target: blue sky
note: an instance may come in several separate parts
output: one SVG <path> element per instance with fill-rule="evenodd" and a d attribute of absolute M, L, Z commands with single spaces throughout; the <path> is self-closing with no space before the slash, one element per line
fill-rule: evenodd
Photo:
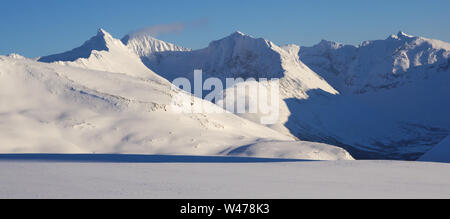
<path fill-rule="evenodd" d="M 281 45 L 291 43 L 308 46 L 317 43 L 322 39 L 331 40 L 349 44 L 358 44 L 362 41 L 372 39 L 382 39 L 401 30 L 410 34 L 434 38 L 450 42 L 450 1 L 446 0 L 338 0 L 312 0 L 306 1 L 282 0 L 274 1 L 260 0 L 256 1 L 242 0 L 237 1 L 233 0 L 222 1 L 212 0 L 163 0 L 142 1 L 138 0 L 119 1 L 113 0 L 79 0 L 75 1 L 61 0 L 0 0 L 2 6 L 0 10 L 0 55 L 15 52 L 30 57 L 45 55 L 65 51 L 80 45 L 96 33 L 99 27 L 104 28 L 118 39 L 132 31 L 151 26 L 170 27 L 177 26 L 182 28 L 160 34 L 157 38 L 195 49 L 206 47 L 210 41 L 224 37 L 237 30 L 256 37 L 262 37 Z"/>

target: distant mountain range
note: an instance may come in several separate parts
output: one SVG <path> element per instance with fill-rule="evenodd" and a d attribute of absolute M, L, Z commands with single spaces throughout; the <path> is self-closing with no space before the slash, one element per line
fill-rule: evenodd
<path fill-rule="evenodd" d="M 201 128 L 193 128 L 189 135 L 176 137 L 179 141 L 162 137 L 168 133 L 162 132 L 152 137 L 145 137 L 145 126 L 139 123 L 143 130 L 122 137 L 122 141 L 114 141 L 115 145 L 125 151 L 129 148 L 140 148 L 146 152 L 195 153 L 199 146 L 204 154 L 217 154 L 235 152 L 239 146 L 247 146 L 236 151 L 255 156 L 262 155 L 271 146 L 259 142 L 291 141 L 295 138 L 304 141 L 324 143 L 321 147 L 333 145 L 346 149 L 357 159 L 392 159 L 415 160 L 449 135 L 450 131 L 450 69 L 450 44 L 442 41 L 413 36 L 400 32 L 383 40 L 367 41 L 358 46 L 346 45 L 325 40 L 311 47 L 292 45 L 279 46 L 270 41 L 236 32 L 222 39 L 211 42 L 206 49 L 193 50 L 162 41 L 146 35 L 126 36 L 121 40 L 115 38 L 100 28 L 98 34 L 79 47 L 64 53 L 40 57 L 39 62 L 54 63 L 48 66 L 31 60 L 23 61 L 17 57 L 3 57 L 0 73 L 13 69 L 29 72 L 27 77 L 35 79 L 50 67 L 53 77 L 46 81 L 48 92 L 64 93 L 76 99 L 66 99 L 67 103 L 80 101 L 90 107 L 105 107 L 105 101 L 110 108 L 136 103 L 136 107 L 159 106 L 164 97 L 155 95 L 159 93 L 170 96 L 170 92 L 164 88 L 154 88 L 152 84 L 170 88 L 170 81 L 178 77 L 185 77 L 193 81 L 193 69 L 202 69 L 206 77 L 213 76 L 222 79 L 231 77 L 254 78 L 280 78 L 280 120 L 276 123 L 265 127 L 255 123 L 260 115 L 238 114 L 241 118 L 229 115 L 225 118 L 208 118 L 212 115 L 190 115 L 195 123 L 184 124 L 185 128 L 205 126 L 209 129 L 230 129 L 229 133 L 206 132 L 208 137 L 202 138 Z M 194 148 L 168 149 L 166 145 L 189 141 L 187 136 L 200 136 L 192 142 L 201 140 Z M 282 148 L 270 154 L 276 157 L 282 156 L 280 150 L 287 150 L 292 157 L 298 147 L 274 143 L 274 148 Z M 181 117 L 167 120 L 163 129 L 168 131 L 173 126 L 180 127 L 188 118 Z M 144 150 L 144 145 L 154 145 L 161 137 L 166 143 L 159 145 L 157 150 Z M 43 120 L 53 124 L 59 117 L 55 114 Z M 127 116 L 122 113 L 113 123 L 118 125 Z M 64 91 L 56 89 L 53 85 L 67 87 Z M 154 91 L 147 96 L 142 92 L 147 89 Z M 237 130 L 247 130 L 240 138 Z M 157 127 L 153 119 L 145 120 Z M 110 132 L 115 126 L 109 122 Z M 66 73 L 78 72 L 85 68 L 85 73 Z M 139 89 L 143 82 L 150 83 Z M 71 92 L 72 88 L 77 91 L 76 95 Z M 105 146 L 109 142 L 102 138 Z M 308 152 L 315 151 L 309 147 Z"/>

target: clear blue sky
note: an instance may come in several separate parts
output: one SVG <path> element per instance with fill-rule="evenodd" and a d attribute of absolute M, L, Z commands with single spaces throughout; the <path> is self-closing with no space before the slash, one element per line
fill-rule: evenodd
<path fill-rule="evenodd" d="M 79 0 L 75 1 L 63 0 L 0 0 L 2 6 L 0 10 L 0 55 L 15 52 L 30 57 L 45 55 L 68 50 L 80 45 L 94 34 L 99 27 L 104 28 L 116 38 L 120 38 L 131 31 L 150 26 L 165 24 L 184 24 L 185 30 L 159 35 L 158 38 L 194 49 L 206 47 L 210 41 L 224 37 L 236 30 L 258 37 L 266 38 L 278 44 L 294 43 L 301 45 L 312 45 L 324 39 L 350 44 L 358 44 L 362 41 L 372 39 L 382 39 L 401 30 L 410 34 L 434 38 L 450 42 L 450 0 L 311 0 L 307 1 L 281 0 L 276 1 L 258 0 L 251 1 L 243 0 L 198 0 L 178 0 L 127 1 L 105 0 Z"/>

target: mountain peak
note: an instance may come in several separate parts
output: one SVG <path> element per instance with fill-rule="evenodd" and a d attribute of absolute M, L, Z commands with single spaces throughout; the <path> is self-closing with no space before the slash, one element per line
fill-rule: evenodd
<path fill-rule="evenodd" d="M 242 32 L 237 30 L 238 31 L 233 32 L 232 36 L 233 35 L 240 35 L 244 36 L 247 35 Z"/>
<path fill-rule="evenodd" d="M 398 37 L 406 37 L 410 38 L 414 36 L 410 35 L 409 35 L 402 31 L 399 31 L 397 34 Z"/>
<path fill-rule="evenodd" d="M 107 39 L 111 39 L 113 38 L 112 35 L 102 28 L 99 28 L 97 31 L 97 35 L 94 37 L 101 38 L 102 38 L 106 40 Z"/>
<path fill-rule="evenodd" d="M 93 50 L 100 51 L 109 51 L 108 45 L 113 39 L 111 35 L 103 29 L 99 28 L 96 35 L 92 37 L 81 45 L 81 46 L 66 52 L 61 53 L 42 57 L 38 61 L 44 62 L 67 61 L 74 61 L 80 58 L 88 58 L 91 54 Z"/>
<path fill-rule="evenodd" d="M 97 33 L 99 34 L 103 34 L 108 33 L 102 28 L 98 28 Z"/>
<path fill-rule="evenodd" d="M 111 35 L 109 33 L 102 28 L 99 28 L 97 31 L 97 36 L 102 36 Z"/>
<path fill-rule="evenodd" d="M 234 38 L 239 37 L 237 38 L 244 37 L 248 37 L 253 38 L 253 37 L 244 33 L 240 31 L 236 31 L 234 32 L 227 37 L 225 38 Z"/>
<path fill-rule="evenodd" d="M 319 42 L 319 45 L 329 45 L 338 44 L 336 42 L 330 41 L 323 39 Z"/>
<path fill-rule="evenodd" d="M 414 38 L 414 36 L 404 33 L 406 32 L 400 31 L 396 34 L 394 34 L 389 37 L 391 39 L 401 40 L 402 39 L 407 39 Z"/>
<path fill-rule="evenodd" d="M 148 34 L 126 34 L 121 40 L 124 45 L 126 45 L 131 41 L 140 41 L 147 42 L 147 43 L 151 41 L 156 41 L 157 39 L 152 36 Z"/>

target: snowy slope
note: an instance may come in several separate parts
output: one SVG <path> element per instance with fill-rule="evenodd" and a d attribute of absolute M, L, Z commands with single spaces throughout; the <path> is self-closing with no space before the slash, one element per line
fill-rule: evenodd
<path fill-rule="evenodd" d="M 0 198 L 180 198 L 193 199 L 198 198 L 249 199 L 300 198 L 450 198 L 450 165 L 439 163 L 387 161 L 332 161 L 281 163 L 268 162 L 264 163 L 200 163 L 151 163 L 118 163 L 80 162 L 68 161 L 57 163 L 45 160 L 40 162 L 14 160 L 10 161 L 5 160 L 0 162 Z"/>
<path fill-rule="evenodd" d="M 294 158 L 301 159 L 328 160 L 351 160 L 353 159 L 349 153 L 343 149 L 338 147 L 333 147 L 329 145 L 317 143 L 309 142 L 295 141 L 297 142 L 269 141 L 265 141 L 267 142 L 262 142 L 243 146 L 232 150 L 227 153 L 229 155 L 236 155 L 254 157 L 265 157 L 288 158 L 292 158 L 292 154 L 299 154 Z"/>
<path fill-rule="evenodd" d="M 222 79 L 227 77 L 231 78 L 242 77 L 243 79 L 254 78 L 279 78 L 282 85 L 282 93 L 283 97 L 305 97 L 308 90 L 315 89 L 320 89 L 333 94 L 338 93 L 330 85 L 298 60 L 297 54 L 292 54 L 279 47 L 270 41 L 260 38 L 254 38 L 240 32 L 236 32 L 224 38 L 211 42 L 207 48 L 191 51 L 172 51 L 162 52 L 152 57 L 146 59 L 147 66 L 170 81 L 177 77 L 185 77 L 192 78 L 194 69 L 202 69 L 205 77 L 210 76 L 218 77 Z"/>
<path fill-rule="evenodd" d="M 285 125 L 293 134 L 303 140 L 322 142 L 343 147 L 350 151 L 356 158 L 387 159 L 404 159 L 413 160 L 418 158 L 450 133 L 450 118 L 448 114 L 450 107 L 450 90 L 447 85 L 450 80 L 449 60 L 450 44 L 443 41 L 411 36 L 399 31 L 398 35 L 393 35 L 384 40 L 367 41 L 358 46 L 346 45 L 323 40 L 319 44 L 312 47 L 301 47 L 294 45 L 289 45 L 282 47 L 287 51 L 298 52 L 300 59 L 339 91 L 340 95 L 310 95 L 309 99 L 301 100 L 291 99 L 286 101 L 291 113 L 289 120 Z"/>
<path fill-rule="evenodd" d="M 400 159 L 415 160 L 432 147 L 443 140 L 450 132 L 450 118 L 447 113 L 450 109 L 450 89 L 446 84 L 450 80 L 449 59 L 450 44 L 441 41 L 411 36 L 401 32 L 384 40 L 367 41 L 358 46 L 345 45 L 324 40 L 314 47 L 302 47 L 294 45 L 288 45 L 280 47 L 265 39 L 252 37 L 240 32 L 236 32 L 222 39 L 211 42 L 207 48 L 192 51 L 188 49 L 158 40 L 148 35 L 125 36 L 122 40 L 115 39 L 101 28 L 97 34 L 80 47 L 68 52 L 41 58 L 41 62 L 54 62 L 63 66 L 71 66 L 125 74 L 137 80 L 166 84 L 178 77 L 186 77 L 193 80 L 193 69 L 203 69 L 203 80 L 211 76 L 221 78 L 276 78 L 280 79 L 279 121 L 266 126 L 291 138 L 324 143 L 339 146 L 351 152 L 356 158 L 385 159 Z M 264 113 L 236 113 L 241 117 L 259 124 Z M 248 103 L 256 101 L 254 96 L 246 94 L 236 99 L 249 99 Z M 225 97 L 235 90 L 233 86 L 222 91 Z M 260 151 L 253 149 L 244 153 L 264 154 Z M 261 83 L 245 82 L 250 88 Z M 214 102 L 226 104 L 224 100 L 219 98 Z M 238 146 L 247 146 L 258 142 L 249 142 Z M 24 59 L 16 54 L 10 58 Z M 129 95 L 118 90 L 117 95 Z M 221 152 L 226 153 L 233 149 L 229 148 Z M 132 92 L 130 99 L 136 98 Z M 104 85 L 95 85 L 100 88 Z"/>
<path fill-rule="evenodd" d="M 342 147 L 349 151 L 354 157 L 362 159 L 400 159 L 415 160 L 445 138 L 450 132 L 450 118 L 448 113 L 450 109 L 450 103 L 449 99 L 450 89 L 446 82 L 450 80 L 450 74 L 443 74 L 438 76 L 433 80 L 426 80 L 412 84 L 408 84 L 398 88 L 362 94 L 346 94 L 334 96 L 326 95 L 317 95 L 305 100 L 290 99 L 286 101 L 288 106 L 292 113 L 286 125 L 293 134 L 303 140 L 322 142 Z"/>
<path fill-rule="evenodd" d="M 0 138 L 2 142 L 1 153 L 35 152 L 40 153 L 135 153 L 158 154 L 186 154 L 217 155 L 241 146 L 266 141 L 287 141 L 286 145 L 294 144 L 298 147 L 303 147 L 302 143 L 294 142 L 292 138 L 229 113 L 197 114 L 188 114 L 176 113 L 171 110 L 172 97 L 180 92 L 164 79 L 152 80 L 158 76 L 144 78 L 131 76 L 127 74 L 89 70 L 82 68 L 64 66 L 57 63 L 48 64 L 22 58 L 0 56 Z M 204 101 L 199 102 L 210 108 L 218 108 L 214 104 Z M 293 151 L 292 157 L 306 157 Z M 332 156 L 325 151 L 322 156 L 328 157 Z M 305 143 L 307 149 L 310 143 Z"/>
<path fill-rule="evenodd" d="M 159 40 L 149 35 L 145 34 L 141 34 L 137 35 L 127 35 L 120 40 L 137 55 L 140 57 L 148 57 L 157 52 L 174 51 L 191 51 L 189 49 Z"/>
<path fill-rule="evenodd" d="M 94 70 L 128 74 L 132 76 L 143 77 L 143 78 L 150 77 L 157 78 L 155 74 L 142 63 L 139 57 L 119 40 L 112 37 L 109 33 L 102 29 L 99 29 L 96 36 L 87 41 L 81 46 L 70 51 L 59 54 L 41 57 L 38 61 L 50 63 L 54 62 L 62 65 L 78 67 Z"/>
<path fill-rule="evenodd" d="M 433 147 L 433 148 L 418 159 L 420 161 L 442 162 L 450 163 L 450 135 L 437 145 Z"/>
<path fill-rule="evenodd" d="M 145 64 L 151 69 L 160 75 L 171 81 L 179 77 L 185 77 L 193 81 L 193 69 L 202 69 L 203 73 L 203 81 L 210 77 L 216 77 L 222 80 L 225 86 L 225 78 L 241 78 L 245 79 L 254 78 L 280 79 L 280 116 L 278 122 L 269 126 L 287 135 L 291 134 L 283 125 L 287 120 L 290 113 L 286 106 L 281 100 L 287 98 L 308 98 L 307 92 L 311 90 L 319 89 L 331 94 L 338 94 L 336 90 L 299 60 L 297 53 L 287 51 L 271 42 L 261 38 L 256 38 L 242 33 L 238 31 L 222 39 L 211 42 L 207 48 L 191 51 L 169 51 L 157 53 L 150 57 L 142 57 Z M 244 114 L 240 115 L 255 122 L 260 122 L 261 115 L 257 114 Z"/>

